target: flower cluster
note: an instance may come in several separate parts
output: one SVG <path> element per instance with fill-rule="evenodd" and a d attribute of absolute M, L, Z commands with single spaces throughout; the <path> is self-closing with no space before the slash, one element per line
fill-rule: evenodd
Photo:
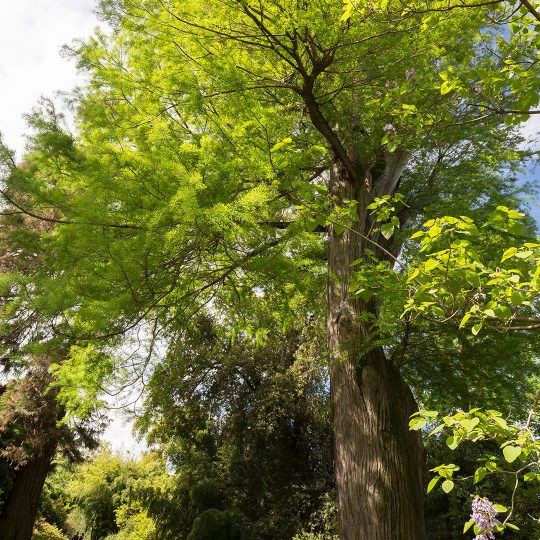
<path fill-rule="evenodd" d="M 491 540 L 495 539 L 493 532 L 494 529 L 501 524 L 496 518 L 497 512 L 494 508 L 492 503 L 489 499 L 476 496 L 472 503 L 472 512 L 471 516 L 480 532 L 475 538 L 475 540 Z"/>
<path fill-rule="evenodd" d="M 394 125 L 392 124 L 387 124 L 383 127 L 383 131 L 386 133 L 391 133 L 395 134 L 397 131 Z"/>
<path fill-rule="evenodd" d="M 406 81 L 410 81 L 416 78 L 416 71 L 413 67 L 412 69 L 407 69 L 406 72 L 405 77 Z"/>

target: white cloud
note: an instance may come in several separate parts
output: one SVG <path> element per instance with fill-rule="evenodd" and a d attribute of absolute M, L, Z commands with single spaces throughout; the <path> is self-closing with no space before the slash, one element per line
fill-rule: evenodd
<path fill-rule="evenodd" d="M 26 127 L 22 116 L 33 108 L 42 95 L 52 97 L 56 91 L 68 91 L 82 81 L 82 77 L 77 74 L 75 63 L 60 56 L 60 49 L 65 44 L 71 43 L 74 39 L 87 37 L 99 23 L 92 11 L 95 5 L 94 0 L 0 0 L 1 15 L 0 22 L 0 131 L 4 136 L 6 143 L 20 155 L 24 147 L 24 135 Z"/>

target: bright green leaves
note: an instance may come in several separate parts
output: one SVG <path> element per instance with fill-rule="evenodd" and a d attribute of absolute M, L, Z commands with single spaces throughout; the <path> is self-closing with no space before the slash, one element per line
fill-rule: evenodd
<path fill-rule="evenodd" d="M 353 266 L 358 268 L 351 277 L 349 289 L 351 294 L 358 296 L 363 300 L 367 302 L 374 296 L 383 296 L 391 290 L 394 282 L 394 274 L 387 262 L 378 262 L 373 256 L 372 250 L 366 250 L 366 258 L 354 262 Z"/>
<path fill-rule="evenodd" d="M 505 459 L 508 463 L 512 463 L 513 462 L 520 456 L 522 452 L 522 448 L 518 446 L 516 446 L 509 444 L 503 448 L 503 454 Z"/>
<path fill-rule="evenodd" d="M 459 466 L 452 464 L 448 464 L 446 465 L 441 465 L 431 469 L 431 472 L 437 473 L 435 477 L 431 479 L 430 483 L 428 485 L 427 492 L 429 493 L 437 484 L 440 479 L 444 479 L 441 485 L 441 489 L 446 493 L 449 493 L 455 487 L 455 483 L 452 479 L 455 472 L 459 471 Z"/>
<path fill-rule="evenodd" d="M 409 298 L 405 306 L 405 313 L 432 313 L 448 320 L 456 320 L 459 328 L 470 327 L 473 335 L 478 335 L 483 328 L 509 328 L 524 329 L 533 328 L 536 320 L 534 304 L 538 294 L 538 278 L 540 274 L 540 243 L 526 242 L 508 247 L 509 242 L 516 242 L 515 232 L 523 232 L 522 213 L 499 205 L 490 220 L 479 227 L 469 218 L 447 216 L 426 222 L 423 229 L 413 234 L 411 238 L 420 242 L 420 252 L 426 258 L 409 269 L 408 276 Z M 520 322 L 531 322 L 532 326 Z"/>
<path fill-rule="evenodd" d="M 454 73 L 454 69 L 451 65 L 447 70 L 439 73 L 439 75 L 443 82 L 440 87 L 440 91 L 441 95 L 445 95 L 455 90 L 462 88 L 461 83 L 458 78 L 455 77 Z"/>
<path fill-rule="evenodd" d="M 400 221 L 397 214 L 406 207 L 405 198 L 400 192 L 392 196 L 388 195 L 380 197 L 376 197 L 372 203 L 367 208 L 375 217 L 373 232 L 380 231 L 381 235 L 388 241 L 396 232 L 400 230 Z"/>
<path fill-rule="evenodd" d="M 534 410 L 530 412 L 529 420 L 524 424 L 520 422 L 511 422 L 503 418 L 500 412 L 492 410 L 484 410 L 475 408 L 467 412 L 461 411 L 451 416 L 445 416 L 442 422 L 431 432 L 429 436 L 446 437 L 447 446 L 452 450 L 465 443 L 472 444 L 484 441 L 494 441 L 500 448 L 499 453 L 490 452 L 482 455 L 479 459 L 479 465 L 472 476 L 454 479 L 454 473 L 460 469 L 453 464 L 440 465 L 430 470 L 436 474 L 430 479 L 427 490 L 429 493 L 442 480 L 441 489 L 447 493 L 453 489 L 455 482 L 464 482 L 472 480 L 475 485 L 479 485 L 486 477 L 496 475 L 511 476 L 515 492 L 522 482 L 531 482 L 539 480 L 538 467 L 540 455 L 540 442 L 531 426 L 531 420 L 535 414 Z M 421 424 L 421 420 L 432 424 L 438 415 L 433 410 L 414 414 L 411 420 L 411 429 Z M 511 512 L 499 530 L 517 527 L 507 521 L 514 510 L 514 496 L 512 496 L 512 510 L 498 503 L 492 506 L 497 513 Z M 473 525 L 470 521 L 465 524 L 464 533 Z"/>
<path fill-rule="evenodd" d="M 113 373 L 115 364 L 111 355 L 98 351 L 92 344 L 85 347 L 73 346 L 68 357 L 60 363 L 52 364 L 51 371 L 56 380 L 52 386 L 58 387 L 58 401 L 63 404 L 67 412 L 64 422 L 73 418 L 85 419 L 93 410 L 102 406 L 101 396 L 104 383 Z"/>

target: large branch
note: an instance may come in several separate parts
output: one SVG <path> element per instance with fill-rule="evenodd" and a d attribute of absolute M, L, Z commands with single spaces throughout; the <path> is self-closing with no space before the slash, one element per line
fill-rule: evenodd
<path fill-rule="evenodd" d="M 326 140 L 330 146 L 335 156 L 343 165 L 350 179 L 354 181 L 356 185 L 360 185 L 359 171 L 356 165 L 353 161 L 336 133 L 331 127 L 326 118 L 323 114 L 313 93 L 313 82 L 311 77 L 304 86 L 300 94 L 303 98 L 313 125 Z"/>

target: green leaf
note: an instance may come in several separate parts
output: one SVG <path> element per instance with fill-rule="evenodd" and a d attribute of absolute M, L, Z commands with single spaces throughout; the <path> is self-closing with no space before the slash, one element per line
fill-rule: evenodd
<path fill-rule="evenodd" d="M 479 424 L 480 420 L 479 418 L 473 418 L 471 419 L 464 419 L 460 421 L 460 425 L 467 431 L 471 431 Z"/>
<path fill-rule="evenodd" d="M 409 429 L 412 430 L 419 430 L 423 428 L 426 424 L 427 422 L 425 418 L 419 417 L 418 417 L 411 419 L 409 422 Z"/>
<path fill-rule="evenodd" d="M 506 461 L 510 463 L 514 462 L 521 454 L 522 452 L 522 448 L 518 446 L 508 445 L 503 450 L 503 454 Z"/>
<path fill-rule="evenodd" d="M 337 235 L 341 235 L 345 230 L 346 228 L 342 225 L 339 223 L 334 222 L 332 226 L 334 231 Z"/>
<path fill-rule="evenodd" d="M 464 534 L 473 526 L 475 522 L 474 519 L 471 519 L 465 523 L 463 530 L 463 534 Z"/>
<path fill-rule="evenodd" d="M 503 262 L 508 259 L 514 256 L 517 252 L 518 251 L 516 247 L 509 247 L 503 254 L 501 260 L 501 262 Z"/>
<path fill-rule="evenodd" d="M 436 485 L 440 479 L 442 477 L 438 476 L 434 476 L 436 477 L 432 478 L 428 485 L 427 489 L 427 493 L 430 493 Z"/>
<path fill-rule="evenodd" d="M 520 305 L 522 304 L 524 299 L 522 295 L 517 291 L 513 291 L 511 295 L 511 299 L 512 303 L 516 305 Z"/>
<path fill-rule="evenodd" d="M 459 325 L 460 330 L 468 321 L 471 318 L 472 314 L 470 313 L 466 313 L 463 317 Z"/>
<path fill-rule="evenodd" d="M 496 512 L 503 513 L 508 511 L 508 508 L 500 504 L 493 504 L 493 508 Z"/>
<path fill-rule="evenodd" d="M 387 224 L 383 224 L 380 229 L 382 234 L 387 240 L 391 238 L 394 232 L 395 228 L 394 224 L 389 223 Z"/>
<path fill-rule="evenodd" d="M 471 331 L 474 336 L 478 335 L 483 325 L 484 324 L 480 322 L 472 327 Z"/>
<path fill-rule="evenodd" d="M 451 92 L 455 87 L 454 83 L 452 83 L 449 81 L 445 80 L 442 85 L 441 84 L 440 91 L 441 95 L 445 95 Z"/>
<path fill-rule="evenodd" d="M 449 479 L 448 479 L 444 481 L 441 487 L 445 493 L 449 493 L 453 489 L 455 485 L 453 481 Z"/>
<path fill-rule="evenodd" d="M 498 416 L 494 416 L 496 417 L 493 417 L 493 421 L 498 424 L 498 425 L 504 429 L 507 429 L 508 427 L 506 420 Z"/>
<path fill-rule="evenodd" d="M 485 477 L 487 473 L 487 469 L 484 467 L 480 467 L 475 471 L 474 476 L 474 482 L 475 484 L 481 482 Z"/>
<path fill-rule="evenodd" d="M 457 437 L 451 436 L 447 438 L 446 443 L 448 447 L 452 450 L 456 449 L 458 447 L 459 443 L 459 441 Z"/>
<path fill-rule="evenodd" d="M 289 144 L 290 144 L 294 141 L 293 140 L 291 137 L 287 137 L 282 140 L 278 142 L 272 147 L 271 152 L 274 152 Z"/>
<path fill-rule="evenodd" d="M 414 268 L 410 273 L 407 279 L 407 283 L 409 283 L 415 279 L 420 273 L 420 269 L 418 268 Z"/>

